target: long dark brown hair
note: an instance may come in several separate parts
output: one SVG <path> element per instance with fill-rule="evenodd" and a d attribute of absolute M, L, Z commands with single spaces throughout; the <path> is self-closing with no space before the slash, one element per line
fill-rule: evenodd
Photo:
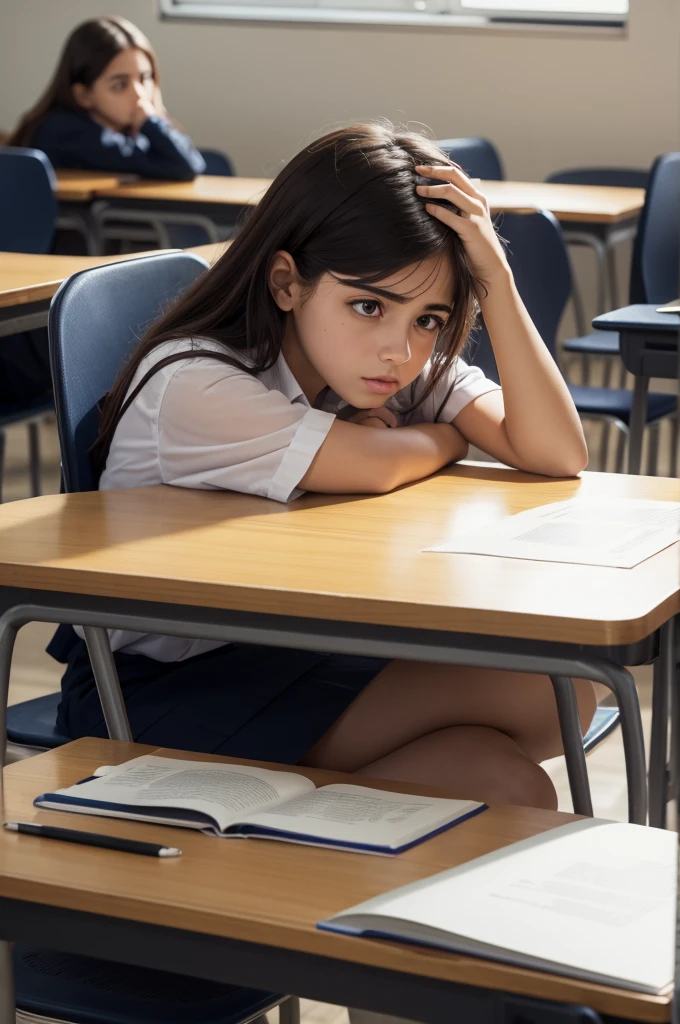
<path fill-rule="evenodd" d="M 57 108 L 65 108 L 77 111 L 82 109 L 73 96 L 72 86 L 78 82 L 88 88 L 99 78 L 111 61 L 121 52 L 129 48 L 135 48 L 143 51 L 150 61 L 154 81 L 159 85 L 158 64 L 155 53 L 147 37 L 132 23 L 121 17 L 101 17 L 84 22 L 75 28 L 65 43 L 52 79 L 34 107 L 24 114 L 6 145 L 30 146 L 35 131 L 49 112 Z"/>
<path fill-rule="evenodd" d="M 92 451 L 96 471 L 102 472 L 119 419 L 152 374 L 175 359 L 207 355 L 240 367 L 255 375 L 274 365 L 281 351 L 287 314 L 280 310 L 269 291 L 268 273 L 274 253 L 283 249 L 293 257 L 301 281 L 312 288 L 325 272 L 347 276 L 357 288 L 373 285 L 393 273 L 436 255 L 451 261 L 454 281 L 453 311 L 438 336 L 431 364 L 432 368 L 420 402 L 431 393 L 465 343 L 476 314 L 475 282 L 463 246 L 455 232 L 428 214 L 416 191 L 415 165 L 450 163 L 439 149 L 427 139 L 384 123 L 357 124 L 331 133 L 305 148 L 280 172 L 227 251 L 145 334 L 103 404 L 99 436 Z M 160 359 L 128 395 L 139 365 L 160 343 L 186 338 L 188 350 Z M 191 347 L 193 339 L 212 339 L 229 349 L 223 353 Z"/>

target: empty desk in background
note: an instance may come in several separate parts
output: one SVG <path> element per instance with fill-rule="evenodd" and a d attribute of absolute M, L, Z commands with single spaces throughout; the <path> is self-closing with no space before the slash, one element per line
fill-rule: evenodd
<path fill-rule="evenodd" d="M 674 647 L 674 617 L 680 610 L 680 561 L 676 544 L 630 570 L 469 555 L 422 553 L 425 547 L 446 541 L 451 531 L 572 496 L 615 500 L 625 497 L 680 499 L 680 481 L 590 473 L 576 479 L 552 480 L 503 468 L 461 465 L 386 495 L 357 497 L 306 495 L 289 506 L 242 494 L 160 487 L 55 495 L 0 506 L 0 697 L 7 689 L 10 654 L 16 628 L 29 621 L 62 622 L 218 640 L 547 673 L 558 692 L 569 776 L 576 809 L 592 814 L 580 725 L 565 693 L 565 676 L 598 680 L 615 691 L 621 708 L 631 821 L 646 822 L 647 781 L 637 696 L 633 678 L 622 666 L 655 661 L 657 743 L 651 754 L 652 823 L 662 824 L 668 699 L 676 668 L 667 655 Z M 99 680 L 111 681 L 111 665 L 92 653 Z"/>
<path fill-rule="evenodd" d="M 47 326 L 47 318 L 51 299 L 64 280 L 77 272 L 106 264 L 150 254 L 144 252 L 109 256 L 77 256 L 0 252 L 0 338 L 21 331 Z M 208 261 L 213 261 L 221 255 L 228 243 L 200 246 L 193 250 Z"/>
<path fill-rule="evenodd" d="M 603 1024 L 625 1024 L 623 1020 L 659 1024 L 670 1021 L 670 995 L 653 996 L 412 945 L 344 936 L 316 929 L 317 922 L 364 900 L 574 820 L 571 815 L 507 806 L 495 807 L 392 859 L 281 843 L 225 840 L 151 824 L 36 810 L 31 803 L 37 794 L 73 784 L 104 764 L 116 764 L 146 753 L 205 761 L 230 759 L 96 739 L 83 739 L 5 768 L 5 819 L 31 820 L 182 847 L 183 856 L 170 861 L 72 845 L 0 831 L 0 939 L 31 944 L 366 1009 L 433 1024 L 454 1021 L 469 1024 Z M 352 783 L 417 793 L 446 794 L 425 787 L 352 776 Z M 6 977 L 0 979 L 0 1024 L 15 1024 Z M 322 784 L 348 780 L 348 775 L 289 767 Z"/>
<path fill-rule="evenodd" d="M 98 200 L 93 209 L 94 228 L 103 215 L 108 218 L 118 211 L 122 219 L 124 209 L 138 214 L 144 211 L 151 212 L 161 219 L 172 213 L 199 218 L 206 224 L 233 224 L 239 210 L 257 205 L 271 183 L 271 179 L 218 176 L 199 176 L 193 182 L 139 181 L 129 184 L 105 184 L 93 190 Z M 566 185 L 535 182 L 481 181 L 480 188 L 488 198 L 492 212 L 529 212 L 539 209 L 548 209 L 561 221 L 586 222 L 601 229 L 604 242 L 609 244 L 611 234 L 638 217 L 644 202 L 644 190 L 595 186 Z M 218 241 L 217 233 L 212 233 L 211 241 Z"/>
<path fill-rule="evenodd" d="M 680 389 L 680 365 L 679 358 L 680 316 L 676 313 L 658 313 L 655 305 L 631 305 L 599 316 L 591 322 L 596 330 L 618 332 L 620 341 L 620 356 L 627 370 L 634 375 L 634 394 L 630 426 L 628 472 L 637 475 L 640 470 L 643 436 L 646 418 L 646 404 L 650 378 L 676 379 Z M 677 455 L 680 432 L 680 415 L 676 414 L 672 454 L 673 473 L 677 473 Z M 678 409 L 680 413 L 680 392 Z"/>

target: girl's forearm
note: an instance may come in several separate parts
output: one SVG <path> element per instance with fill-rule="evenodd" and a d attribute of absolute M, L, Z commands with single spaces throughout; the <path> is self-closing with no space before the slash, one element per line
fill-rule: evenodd
<path fill-rule="evenodd" d="M 450 424 L 424 424 L 392 429 L 376 429 L 347 422 L 336 420 L 300 484 L 303 489 L 327 493 L 385 493 L 399 486 L 431 475 L 450 463 L 467 456 L 468 444 L 458 430 Z"/>
<path fill-rule="evenodd" d="M 586 467 L 588 458 L 587 448 L 580 420 L 563 377 L 528 314 L 520 297 L 509 269 L 489 285 L 487 296 L 480 299 L 480 306 L 493 347 L 502 387 L 505 410 L 504 428 L 510 445 L 517 457 L 517 464 L 532 471 L 554 475 L 574 475 Z"/>

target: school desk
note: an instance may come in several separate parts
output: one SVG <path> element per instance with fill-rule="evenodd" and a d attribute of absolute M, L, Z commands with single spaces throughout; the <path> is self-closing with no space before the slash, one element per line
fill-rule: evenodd
<path fill-rule="evenodd" d="M 596 330 L 619 332 L 620 356 L 627 370 L 634 375 L 634 391 L 629 436 L 628 473 L 638 474 L 640 470 L 643 436 L 645 426 L 647 397 L 650 378 L 676 379 L 679 391 L 678 404 L 679 414 L 675 416 L 672 452 L 672 474 L 678 473 L 677 457 L 680 435 L 680 351 L 678 343 L 680 336 L 680 316 L 676 313 L 660 313 L 656 311 L 660 303 L 627 306 L 599 316 L 591 323 Z"/>
<path fill-rule="evenodd" d="M 0 831 L 0 1024 L 14 1024 L 8 942 L 20 941 L 56 949 L 376 1011 L 431 1024 L 453 1021 L 478 1024 L 596 1024 L 634 1021 L 661 1024 L 670 1020 L 670 994 L 651 996 L 422 947 L 318 931 L 317 922 L 356 903 L 570 822 L 572 815 L 499 805 L 392 859 L 266 841 L 224 840 L 158 825 L 37 810 L 31 804 L 37 794 L 75 783 L 103 764 L 115 764 L 143 754 L 226 762 L 231 759 L 103 740 L 83 739 L 5 768 L 5 820 L 31 820 L 182 847 L 182 857 L 169 861 L 79 846 Z M 400 791 L 446 796 L 442 790 L 292 767 L 320 784 L 344 781 Z"/>
<path fill-rule="evenodd" d="M 73 256 L 46 254 L 31 254 L 8 252 L 0 252 L 0 338 L 17 332 L 46 326 L 51 299 L 63 281 L 72 274 L 86 269 L 150 254 L 146 253 L 134 253 L 110 256 Z M 212 254 L 225 248 L 225 242 L 217 246 L 198 247 L 195 251 L 201 256 L 203 248 Z"/>
<path fill-rule="evenodd" d="M 98 202 L 91 208 L 95 233 L 101 232 L 104 221 L 110 216 L 123 214 L 126 209 L 138 217 L 146 209 L 162 222 L 164 214 L 172 220 L 171 213 L 186 217 L 200 217 L 205 228 L 211 222 L 233 225 L 238 210 L 257 205 L 270 183 L 270 179 L 209 176 L 199 176 L 193 182 L 139 181 L 129 184 L 104 185 L 95 189 Z M 492 212 L 531 212 L 538 209 L 548 209 L 562 222 L 587 223 L 589 232 L 596 232 L 605 247 L 615 244 L 622 231 L 628 232 L 644 203 L 644 189 L 554 184 L 539 182 L 482 181 L 480 187 L 489 199 Z"/>
<path fill-rule="evenodd" d="M 577 813 L 593 813 L 579 723 L 569 678 L 600 680 L 615 693 L 621 710 L 631 821 L 646 822 L 647 794 L 644 748 L 635 683 L 624 666 L 654 661 L 657 695 L 670 693 L 674 670 L 666 653 L 674 648 L 674 617 L 680 609 L 680 559 L 676 544 L 630 570 L 468 555 L 422 553 L 427 546 L 443 542 L 454 528 L 477 526 L 507 514 L 576 495 L 615 499 L 625 496 L 680 500 L 680 480 L 588 473 L 577 479 L 551 480 L 501 467 L 458 466 L 387 495 L 357 497 L 309 495 L 287 505 L 241 494 L 158 487 L 45 496 L 0 506 L 0 693 L 2 708 L 15 629 L 27 621 L 59 622 L 246 643 L 256 643 L 420 661 L 547 673 L 555 689 L 572 794 Z M 106 696 L 105 713 L 123 739 L 130 736 L 110 657 L 91 649 L 94 672 Z"/>

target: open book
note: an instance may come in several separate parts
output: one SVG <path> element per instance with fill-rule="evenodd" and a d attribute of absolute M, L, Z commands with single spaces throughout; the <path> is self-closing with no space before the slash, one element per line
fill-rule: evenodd
<path fill-rule="evenodd" d="M 589 819 L 570 823 L 365 902 L 320 923 L 318 928 L 350 934 L 410 941 L 473 956 L 658 995 L 673 983 L 675 942 L 677 834 L 653 828 Z"/>
<path fill-rule="evenodd" d="M 409 795 L 338 783 L 316 789 L 313 782 L 302 775 L 248 766 L 183 760 L 146 755 L 117 766 L 100 768 L 95 776 L 70 787 L 36 797 L 36 807 L 145 821 L 193 828 L 222 837 L 264 838 L 392 856 L 485 809 L 479 802 Z"/>

